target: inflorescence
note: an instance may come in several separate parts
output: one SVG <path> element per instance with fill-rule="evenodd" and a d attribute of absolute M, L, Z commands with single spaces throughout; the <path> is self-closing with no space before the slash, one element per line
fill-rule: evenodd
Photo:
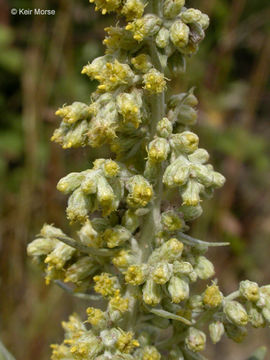
<path fill-rule="evenodd" d="M 208 335 L 215 345 L 224 334 L 236 342 L 243 341 L 248 323 L 257 328 L 270 323 L 270 286 L 259 287 L 255 282 L 242 281 L 237 291 L 225 297 L 215 280 L 209 281 L 215 273 L 213 264 L 205 257 L 209 244 L 186 235 L 190 223 L 202 214 L 202 202 L 213 194 L 214 189 L 221 188 L 226 179 L 208 163 L 209 153 L 199 146 L 199 137 L 189 129 L 197 120 L 197 100 L 192 90 L 176 95 L 170 93 L 170 80 L 184 70 L 186 57 L 195 54 L 209 24 L 208 16 L 195 9 L 186 9 L 184 0 L 91 0 L 103 14 L 114 12 L 128 21 L 125 26 L 116 25 L 105 29 L 107 33 L 104 42 L 106 53 L 85 66 L 81 72 L 99 83 L 88 104 L 77 102 L 59 109 L 56 113 L 63 120 L 51 139 L 65 148 L 109 146 L 113 158 L 95 160 L 89 169 L 68 174 L 58 182 L 57 189 L 68 196 L 67 217 L 71 224 L 77 224 L 77 232 L 71 237 L 52 225 L 45 224 L 36 239 L 28 245 L 28 253 L 44 270 L 47 283 L 54 281 L 76 293 L 100 300 L 101 308 L 89 307 L 86 311 L 88 320 L 84 321 L 74 314 L 64 323 L 65 339 L 61 345 L 52 345 L 52 360 L 82 359 L 87 360 L 123 360 L 196 359 L 190 355 L 205 349 L 207 335 L 201 328 L 207 322 L 209 326 Z M 209 280 L 202 293 L 195 294 L 193 285 L 199 280 Z M 177 206 L 169 205 L 172 197 Z"/>

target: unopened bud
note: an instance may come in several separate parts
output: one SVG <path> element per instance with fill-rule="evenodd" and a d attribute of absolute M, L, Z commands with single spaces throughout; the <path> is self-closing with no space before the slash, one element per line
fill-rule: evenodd
<path fill-rule="evenodd" d="M 170 278 L 172 274 L 172 265 L 165 262 L 163 262 L 156 264 L 156 265 L 151 275 L 152 275 L 153 280 L 158 284 L 162 285 L 169 281 Z"/>
<path fill-rule="evenodd" d="M 167 138 L 171 135 L 173 127 L 171 121 L 167 118 L 165 117 L 159 121 L 157 125 L 157 131 L 158 135 L 164 138 Z"/>
<path fill-rule="evenodd" d="M 170 29 L 170 36 L 171 40 L 176 47 L 181 49 L 187 45 L 189 40 L 189 28 L 185 23 L 180 20 L 176 20 L 172 25 Z"/>
<path fill-rule="evenodd" d="M 203 300 L 204 304 L 209 307 L 213 308 L 217 307 L 222 303 L 223 297 L 222 293 L 219 291 L 219 287 L 216 285 L 214 284 L 208 287 L 207 288 L 204 293 Z"/>
<path fill-rule="evenodd" d="M 183 278 L 181 278 L 177 276 L 172 276 L 172 278 L 170 280 L 168 287 L 168 291 L 172 299 L 172 302 L 177 303 L 182 302 L 180 301 L 186 300 L 189 296 L 189 285 L 187 280 Z"/>
<path fill-rule="evenodd" d="M 152 279 L 148 279 L 144 285 L 143 288 L 143 299 L 145 303 L 149 305 L 154 306 L 160 303 L 162 296 L 161 287 Z"/>
<path fill-rule="evenodd" d="M 193 327 L 190 327 L 188 331 L 188 334 L 186 338 L 185 339 L 185 343 L 188 349 L 194 352 L 198 352 L 201 351 L 205 349 L 206 339 L 206 335 L 201 331 Z"/>
<path fill-rule="evenodd" d="M 170 38 L 170 32 L 166 28 L 162 27 L 159 31 L 157 35 L 155 40 L 158 47 L 163 49 L 164 48 L 169 44 Z"/>
<path fill-rule="evenodd" d="M 226 301 L 224 307 L 224 312 L 229 320 L 236 325 L 241 326 L 246 325 L 248 322 L 248 316 L 246 311 L 242 304 L 236 301 Z"/>
<path fill-rule="evenodd" d="M 195 270 L 199 278 L 203 280 L 207 280 L 207 279 L 212 277 L 215 273 L 213 264 L 207 258 L 203 256 L 199 256 L 196 263 Z"/>
<path fill-rule="evenodd" d="M 161 162 L 167 159 L 170 149 L 170 148 L 169 144 L 167 140 L 163 138 L 157 138 L 150 142 L 148 152 L 148 157 L 150 161 L 155 162 Z"/>
<path fill-rule="evenodd" d="M 209 331 L 210 337 L 213 343 L 214 344 L 218 343 L 221 339 L 225 331 L 223 323 L 221 321 L 217 321 L 212 323 L 209 325 Z"/>
<path fill-rule="evenodd" d="M 168 18 L 173 18 L 177 16 L 180 12 L 182 8 L 185 4 L 185 0 L 165 0 L 163 7 L 164 16 Z"/>
<path fill-rule="evenodd" d="M 82 173 L 76 172 L 72 172 L 63 178 L 59 180 L 58 184 L 57 185 L 57 190 L 66 194 L 73 192 L 77 188 L 79 187 L 84 178 L 84 174 Z"/>
<path fill-rule="evenodd" d="M 258 301 L 260 296 L 259 291 L 259 287 L 257 283 L 247 280 L 245 281 L 241 281 L 240 284 L 239 288 L 240 294 L 248 300 L 252 302 L 254 302 Z"/>
<path fill-rule="evenodd" d="M 224 325 L 225 327 L 225 331 L 227 336 L 231 339 L 237 343 L 241 343 L 243 341 L 247 334 L 247 330 L 246 328 L 242 326 L 238 326 L 232 323 L 225 323 Z"/>

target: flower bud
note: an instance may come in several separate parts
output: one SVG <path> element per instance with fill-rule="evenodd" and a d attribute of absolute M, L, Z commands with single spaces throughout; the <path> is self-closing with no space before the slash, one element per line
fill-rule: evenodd
<path fill-rule="evenodd" d="M 161 359 L 161 355 L 158 351 L 154 346 L 145 346 L 142 352 L 142 359 L 145 360 L 159 360 Z"/>
<path fill-rule="evenodd" d="M 125 274 L 125 280 L 127 283 L 135 286 L 136 285 L 140 285 L 144 283 L 147 277 L 149 271 L 148 268 L 149 267 L 145 264 L 141 264 L 143 265 L 133 265 L 129 266 Z"/>
<path fill-rule="evenodd" d="M 166 28 L 162 27 L 159 31 L 157 35 L 155 40 L 156 44 L 158 47 L 163 49 L 164 48 L 169 44 L 170 38 L 170 32 Z"/>
<path fill-rule="evenodd" d="M 78 283 L 83 280 L 90 276 L 94 268 L 93 258 L 89 257 L 90 256 L 86 256 L 81 258 L 73 264 L 66 270 L 65 277 L 64 281 L 67 282 Z"/>
<path fill-rule="evenodd" d="M 180 20 L 176 20 L 172 25 L 170 29 L 170 38 L 173 43 L 177 48 L 181 48 L 185 47 L 188 43 L 189 39 L 189 28 L 185 23 Z"/>
<path fill-rule="evenodd" d="M 169 119 L 165 117 L 159 121 L 157 125 L 157 133 L 160 137 L 167 138 L 171 135 L 173 129 L 172 124 L 169 120 Z"/>
<path fill-rule="evenodd" d="M 226 180 L 224 176 L 223 175 L 219 173 L 214 171 L 212 174 L 213 180 L 213 186 L 219 188 L 223 186 Z"/>
<path fill-rule="evenodd" d="M 40 232 L 40 235 L 45 238 L 51 238 L 49 239 L 65 236 L 64 232 L 60 229 L 53 226 L 52 225 L 44 224 Z"/>
<path fill-rule="evenodd" d="M 39 256 L 48 255 L 55 247 L 57 243 L 57 240 L 48 238 L 44 239 L 45 238 L 38 238 L 28 244 L 27 248 L 27 252 L 28 256 L 34 257 L 35 256 Z"/>
<path fill-rule="evenodd" d="M 184 205 L 184 204 L 178 209 L 183 213 L 185 221 L 191 221 L 196 219 L 201 216 L 203 211 L 201 205 L 199 204 L 195 206 Z"/>
<path fill-rule="evenodd" d="M 103 242 L 97 231 L 95 229 L 90 221 L 90 220 L 87 219 L 87 220 L 85 223 L 77 233 L 82 244 L 83 244 L 86 246 L 88 246 L 96 248 L 102 247 L 103 243 Z"/>
<path fill-rule="evenodd" d="M 119 333 L 118 338 L 116 343 L 116 347 L 120 352 L 127 353 L 131 353 L 134 349 L 135 347 L 139 347 L 140 345 L 138 341 L 132 338 L 134 334 L 131 332 L 124 332 L 124 331 L 119 329 L 118 332 Z"/>
<path fill-rule="evenodd" d="M 198 277 L 198 276 L 196 272 L 197 271 L 193 271 L 189 273 L 188 276 L 191 282 L 193 283 L 197 281 Z"/>
<path fill-rule="evenodd" d="M 192 153 L 193 154 L 188 155 L 188 159 L 192 162 L 195 163 L 202 164 L 206 163 L 209 159 L 209 153 L 204 149 L 200 148 L 196 150 Z"/>
<path fill-rule="evenodd" d="M 72 172 L 63 178 L 59 180 L 58 184 L 57 185 L 57 190 L 66 194 L 70 193 L 77 189 L 80 185 L 84 178 L 84 174 L 82 173 L 76 172 Z"/>
<path fill-rule="evenodd" d="M 204 188 L 202 184 L 193 179 L 190 179 L 185 186 L 181 189 L 181 193 L 183 201 L 183 205 L 192 206 L 197 206 L 201 200 L 200 198 L 200 194 Z"/>
<path fill-rule="evenodd" d="M 125 227 L 118 225 L 113 228 L 106 229 L 104 233 L 103 234 L 103 238 L 109 248 L 113 248 L 121 245 L 128 241 L 131 238 L 131 234 Z"/>
<path fill-rule="evenodd" d="M 78 147 L 85 146 L 87 142 L 87 136 L 89 125 L 88 121 L 84 120 L 72 125 L 72 126 L 68 132 L 64 135 L 62 141 L 61 141 L 63 149 L 68 149 L 72 147 L 76 148 Z"/>
<path fill-rule="evenodd" d="M 162 285 L 169 281 L 170 278 L 172 274 L 172 265 L 165 262 L 157 263 L 152 273 L 151 274 L 154 281 L 158 284 Z"/>
<path fill-rule="evenodd" d="M 203 297 L 203 301 L 205 305 L 211 308 L 219 307 L 218 306 L 222 304 L 223 297 L 222 293 L 219 291 L 219 287 L 215 284 L 212 285 L 207 287 L 207 288 L 204 293 Z"/>
<path fill-rule="evenodd" d="M 129 206 L 136 208 L 140 207 L 144 207 L 148 204 L 151 199 L 153 195 L 153 192 L 152 187 L 150 184 L 143 176 L 139 175 L 135 175 L 129 179 L 127 183 L 127 187 L 129 191 L 129 194 L 127 198 L 127 202 Z"/>
<path fill-rule="evenodd" d="M 198 149 L 199 139 L 197 135 L 196 134 L 189 131 L 184 131 L 184 132 L 172 135 L 171 140 L 173 145 L 176 150 L 189 154 L 193 153 L 194 151 Z"/>
<path fill-rule="evenodd" d="M 182 8 L 185 4 L 185 0 L 165 0 L 163 7 L 163 12 L 165 17 L 170 18 L 170 19 L 176 17 L 180 12 Z"/>
<path fill-rule="evenodd" d="M 124 250 L 120 250 L 120 252 L 112 259 L 112 263 L 118 268 L 123 269 L 125 269 L 134 262 L 134 258 L 130 252 L 131 251 Z"/>
<path fill-rule="evenodd" d="M 193 310 L 198 310 L 199 308 L 199 310 L 203 308 L 203 304 L 202 297 L 201 295 L 194 295 L 190 296 L 188 300 L 188 304 L 189 308 L 191 308 Z"/>
<path fill-rule="evenodd" d="M 209 331 L 210 337 L 213 343 L 214 344 L 218 343 L 221 339 L 225 331 L 223 323 L 220 321 L 215 321 L 209 325 Z"/>
<path fill-rule="evenodd" d="M 64 122 L 68 124 L 73 124 L 79 120 L 86 120 L 90 118 L 91 112 L 88 105 L 85 104 L 80 102 L 73 102 L 73 104 L 68 106 L 64 106 L 56 111 L 56 115 L 62 117 Z"/>
<path fill-rule="evenodd" d="M 128 311 L 129 305 L 129 300 L 130 299 L 121 297 L 120 292 L 118 289 L 110 300 L 108 308 L 108 312 L 110 316 L 110 319 L 114 322 L 119 321 L 119 319 L 123 316 L 121 315 L 127 311 Z"/>
<path fill-rule="evenodd" d="M 125 16 L 128 21 L 133 20 L 137 18 L 141 18 L 144 12 L 145 3 L 141 0 L 126 0 L 123 7 L 121 11 L 121 14 Z"/>
<path fill-rule="evenodd" d="M 149 143 L 148 155 L 148 159 L 153 162 L 161 162 L 167 159 L 170 149 L 170 147 L 168 142 L 166 139 L 157 137 Z"/>
<path fill-rule="evenodd" d="M 193 267 L 192 266 L 189 262 L 185 261 L 179 261 L 175 260 L 173 264 L 173 273 L 176 274 L 183 274 L 187 275 L 191 273 L 193 271 Z"/>
<path fill-rule="evenodd" d="M 185 23 L 187 24 L 192 23 L 198 23 L 201 27 L 204 31 L 205 30 L 208 28 L 209 24 L 209 19 L 208 15 L 204 14 L 199 10 L 197 9 L 190 8 L 181 13 L 181 20 Z"/>
<path fill-rule="evenodd" d="M 108 182 L 104 177 L 99 177 L 97 183 L 97 198 L 98 202 L 103 210 L 103 214 L 106 215 L 110 214 L 112 211 L 116 210 L 115 196 L 112 188 Z"/>
<path fill-rule="evenodd" d="M 243 341 L 247 334 L 247 330 L 246 328 L 242 326 L 238 326 L 234 324 L 230 323 L 226 323 L 224 324 L 225 328 L 225 331 L 227 336 L 231 339 L 237 343 L 241 343 Z"/>
<path fill-rule="evenodd" d="M 100 177 L 100 171 L 96 170 L 89 170 L 84 173 L 84 175 L 85 175 L 83 180 L 81 183 L 81 190 L 86 194 L 92 194 L 96 193 L 97 189 L 97 184 L 98 180 Z"/>
<path fill-rule="evenodd" d="M 100 338 L 93 335 L 92 331 L 85 331 L 80 337 L 76 338 L 75 339 L 70 349 L 73 358 L 78 359 L 84 359 L 88 357 L 90 359 L 95 359 L 98 355 L 103 349 L 104 346 L 101 339 Z"/>
<path fill-rule="evenodd" d="M 197 110 L 188 105 L 182 104 L 179 109 L 179 111 L 177 117 L 177 122 L 184 125 L 191 126 L 196 124 L 197 120 Z"/>
<path fill-rule="evenodd" d="M 190 8 L 181 13 L 181 17 L 182 21 L 188 24 L 188 23 L 192 23 L 197 22 L 201 19 L 201 16 L 202 14 L 200 10 L 192 8 Z"/>
<path fill-rule="evenodd" d="M 256 304 L 258 307 L 262 308 L 269 304 L 270 304 L 270 285 L 268 285 L 260 287 L 259 291 L 260 295 L 260 297 Z"/>
<path fill-rule="evenodd" d="M 168 289 L 168 291 L 172 299 L 173 304 L 174 303 L 178 303 L 182 301 L 187 299 L 189 296 L 189 285 L 187 280 L 183 278 L 177 277 L 179 276 L 172 276 L 169 282 Z"/>
<path fill-rule="evenodd" d="M 161 288 L 152 278 L 148 279 L 144 285 L 142 290 L 143 294 L 143 301 L 148 305 L 154 306 L 158 304 L 159 304 L 162 299 L 162 295 Z"/>
<path fill-rule="evenodd" d="M 153 68 L 154 69 L 149 70 L 143 77 L 144 88 L 152 94 L 155 94 L 163 92 L 166 88 L 166 83 L 165 79 L 164 74 Z"/>
<path fill-rule="evenodd" d="M 179 217 L 179 213 L 173 210 L 169 210 L 167 211 L 162 213 L 161 220 L 161 222 L 163 226 L 166 231 L 172 231 L 170 232 L 178 231 L 182 230 L 184 228 L 185 224 L 182 218 Z"/>
<path fill-rule="evenodd" d="M 213 264 L 205 257 L 203 256 L 199 256 L 196 262 L 195 271 L 200 279 L 205 280 L 212 277 L 215 273 Z"/>
<path fill-rule="evenodd" d="M 248 316 L 246 311 L 242 304 L 236 301 L 226 301 L 223 308 L 224 312 L 229 320 L 236 325 L 242 326 L 247 324 L 248 322 Z"/>
<path fill-rule="evenodd" d="M 169 187 L 173 187 L 181 185 L 184 185 L 187 181 L 189 177 L 190 173 L 189 168 L 189 164 L 187 160 L 184 156 L 180 155 L 177 159 L 172 162 L 166 169 L 163 176 L 163 183 L 164 183 Z"/>
<path fill-rule="evenodd" d="M 91 307 L 88 307 L 86 311 L 88 316 L 88 320 L 87 320 L 92 326 L 102 328 L 106 326 L 106 316 L 105 312 L 104 312 L 99 309 Z"/>
<path fill-rule="evenodd" d="M 120 169 L 119 165 L 114 161 L 110 159 L 109 159 L 105 161 L 102 168 L 103 168 L 103 170 L 105 177 L 109 178 L 113 178 L 119 175 Z"/>
<path fill-rule="evenodd" d="M 263 327 L 267 324 L 265 324 L 265 320 L 263 315 L 259 310 L 259 309 L 253 306 L 249 306 L 248 309 L 248 319 L 252 327 L 257 328 Z"/>
<path fill-rule="evenodd" d="M 76 250 L 74 248 L 59 241 L 53 251 L 49 254 L 47 256 L 44 261 L 45 263 L 49 265 L 49 267 L 54 267 L 59 270 L 63 268 L 66 262 L 71 259 Z"/>
<path fill-rule="evenodd" d="M 69 198 L 68 201 L 68 206 L 66 210 L 67 216 L 68 219 L 72 222 L 78 221 L 83 222 L 87 219 L 88 211 L 89 213 L 92 209 L 92 205 L 90 197 L 85 195 L 80 188 L 77 188 L 72 194 Z"/>
<path fill-rule="evenodd" d="M 267 322 L 270 323 L 270 308 L 269 306 L 265 306 L 262 310 L 262 314 Z"/>
<path fill-rule="evenodd" d="M 163 260 L 168 262 L 172 262 L 177 259 L 181 257 L 184 246 L 182 242 L 175 238 L 171 238 L 160 247 L 153 251 L 153 252 L 150 256 L 148 262 L 150 264 L 155 264 L 155 263 Z"/>
<path fill-rule="evenodd" d="M 190 327 L 188 330 L 188 334 L 186 338 L 185 339 L 185 343 L 188 349 L 192 351 L 193 352 L 197 352 L 201 351 L 205 349 L 206 339 L 206 335 L 201 331 L 193 327 Z"/>
<path fill-rule="evenodd" d="M 121 4 L 121 0 L 108 0 L 110 1 L 102 0 L 89 0 L 91 4 L 95 2 L 96 6 L 95 10 L 101 10 L 102 14 L 103 15 L 105 15 L 107 13 L 109 13 L 115 11 L 119 8 Z"/>
<path fill-rule="evenodd" d="M 245 281 L 241 281 L 240 284 L 239 288 L 240 294 L 248 300 L 252 302 L 255 302 L 259 300 L 260 296 L 259 291 L 259 287 L 257 283 L 247 280 Z"/>
<path fill-rule="evenodd" d="M 135 68 L 136 69 L 144 73 L 145 73 L 150 70 L 152 66 L 151 59 L 148 54 L 141 54 L 131 59 L 131 62 Z"/>
<path fill-rule="evenodd" d="M 120 287 L 118 278 L 115 276 L 111 276 L 111 274 L 107 273 L 101 273 L 100 275 L 96 275 L 93 279 L 95 282 L 94 290 L 98 293 L 105 297 L 108 296 L 113 296 L 119 288 Z"/>
<path fill-rule="evenodd" d="M 142 105 L 142 101 L 141 94 L 139 91 L 134 91 L 131 93 L 121 93 L 121 94 L 117 96 L 117 101 L 118 111 L 123 117 L 124 124 L 125 123 L 132 123 L 137 129 L 141 121 L 141 116 L 140 109 Z"/>
<path fill-rule="evenodd" d="M 162 23 L 161 19 L 155 15 L 151 14 L 150 14 L 145 15 L 145 16 L 130 23 L 126 26 L 126 30 L 130 31 L 133 33 L 133 37 L 136 41 L 140 42 L 146 37 L 155 35 L 159 30 Z"/>

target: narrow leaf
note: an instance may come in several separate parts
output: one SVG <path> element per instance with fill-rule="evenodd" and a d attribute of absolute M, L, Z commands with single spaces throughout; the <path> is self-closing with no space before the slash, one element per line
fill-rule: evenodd
<path fill-rule="evenodd" d="M 183 317 L 169 312 L 162 309 L 158 309 L 152 308 L 154 309 L 148 308 L 149 311 L 156 315 L 164 318 L 169 319 L 180 321 L 187 325 L 192 325 L 192 323 L 187 319 Z"/>

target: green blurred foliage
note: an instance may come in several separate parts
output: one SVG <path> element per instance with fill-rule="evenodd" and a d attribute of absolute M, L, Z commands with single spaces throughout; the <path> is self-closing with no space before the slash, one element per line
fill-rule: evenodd
<path fill-rule="evenodd" d="M 104 36 L 103 28 L 116 21 L 113 17 L 98 15 L 86 0 L 1 0 L 0 5 L 0 166 L 0 288 L 0 337 L 5 345 L 15 356 L 17 360 L 40 359 L 49 359 L 49 344 L 58 341 L 62 335 L 59 323 L 74 311 L 83 312 L 86 304 L 83 300 L 75 300 L 54 285 L 45 286 L 40 272 L 27 258 L 25 250 L 27 244 L 39 230 L 45 220 L 67 229 L 64 210 L 66 199 L 55 190 L 56 182 L 68 172 L 87 168 L 91 160 L 99 156 L 107 156 L 103 149 L 63 150 L 48 140 L 59 121 L 53 114 L 60 105 L 76 100 L 87 102 L 96 85 L 80 74 L 82 66 L 103 53 L 102 40 Z M 270 39 L 270 0 L 188 0 L 187 5 L 199 8 L 209 14 L 212 20 L 211 25 L 197 55 L 188 60 L 187 72 L 172 83 L 176 91 L 184 91 L 193 86 L 197 86 L 195 92 L 199 99 L 199 121 L 195 130 L 200 136 L 201 146 L 208 149 L 216 168 L 226 176 L 227 180 L 225 187 L 205 205 L 204 214 L 192 227 L 193 235 L 209 241 L 230 241 L 231 247 L 227 249 L 212 249 L 211 254 L 221 286 L 225 292 L 234 291 L 239 281 L 246 278 L 263 283 L 270 283 L 269 245 L 270 241 L 269 139 L 270 91 L 269 77 Z M 262 332 L 249 338 L 243 346 L 235 346 L 224 341 L 214 349 L 209 349 L 209 358 L 228 359 L 246 359 L 259 346 L 269 343 L 269 334 Z M 56 16 L 11 16 L 10 8 L 48 8 L 56 10 Z"/>

